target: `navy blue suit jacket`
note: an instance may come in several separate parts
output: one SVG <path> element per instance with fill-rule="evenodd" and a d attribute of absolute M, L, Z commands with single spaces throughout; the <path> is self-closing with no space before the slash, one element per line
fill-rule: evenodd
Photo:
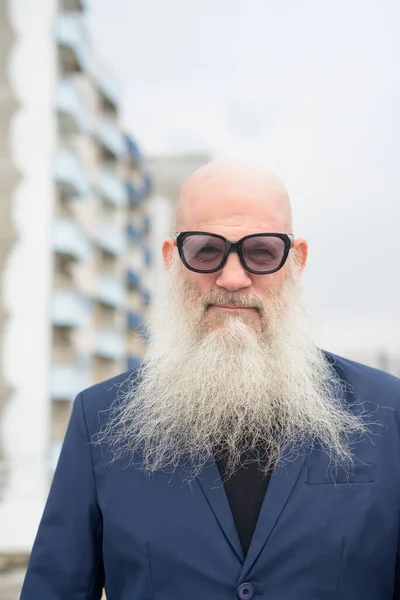
<path fill-rule="evenodd" d="M 400 521 L 400 431 L 399 416 L 400 380 L 384 373 L 344 359 L 329 355 L 341 377 L 353 388 L 347 399 L 353 405 L 363 401 L 367 412 L 376 411 L 373 418 L 386 426 L 356 445 L 354 470 L 350 474 L 338 471 L 333 481 L 328 456 L 316 449 L 307 456 L 301 456 L 285 467 L 277 467 L 271 478 L 248 554 L 244 556 L 216 464 L 212 461 L 191 485 L 183 485 L 179 474 L 158 473 L 150 480 L 133 467 L 125 468 L 122 463 L 112 462 L 108 450 L 89 443 L 103 417 L 98 413 L 109 407 L 126 375 L 95 386 L 81 393 L 75 401 L 69 426 L 44 513 L 33 549 L 22 593 L 21 600 L 99 600 L 104 584 L 109 600 L 231 600 L 238 597 L 244 600 L 392 600 L 400 597 L 399 525 Z"/>

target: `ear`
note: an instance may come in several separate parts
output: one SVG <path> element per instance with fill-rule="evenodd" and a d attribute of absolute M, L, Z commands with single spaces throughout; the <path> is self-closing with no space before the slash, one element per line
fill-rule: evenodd
<path fill-rule="evenodd" d="M 296 263 L 301 271 L 303 271 L 305 267 L 307 262 L 308 252 L 308 244 L 306 240 L 300 239 L 296 239 L 293 243 L 293 250 L 296 256 Z"/>
<path fill-rule="evenodd" d="M 168 238 L 163 242 L 162 249 L 162 253 L 163 259 L 166 269 L 169 269 L 172 259 L 173 253 L 175 246 L 175 239 L 173 238 Z"/>

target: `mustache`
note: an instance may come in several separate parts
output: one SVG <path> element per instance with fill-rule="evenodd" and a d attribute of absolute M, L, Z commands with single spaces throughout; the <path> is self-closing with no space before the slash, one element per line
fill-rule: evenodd
<path fill-rule="evenodd" d="M 258 296 L 240 293 L 229 293 L 221 291 L 213 291 L 205 295 L 202 300 L 202 303 L 207 311 L 212 305 L 229 305 L 237 307 L 250 308 L 257 309 L 260 313 L 265 311 L 266 305 L 266 301 Z"/>

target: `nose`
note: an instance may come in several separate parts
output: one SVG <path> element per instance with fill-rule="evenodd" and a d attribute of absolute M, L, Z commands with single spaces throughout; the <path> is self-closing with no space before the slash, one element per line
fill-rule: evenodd
<path fill-rule="evenodd" d="M 253 284 L 248 272 L 244 269 L 236 252 L 231 252 L 228 256 L 223 268 L 219 271 L 216 283 L 218 286 L 231 291 L 235 291 L 240 289 L 247 288 Z"/>

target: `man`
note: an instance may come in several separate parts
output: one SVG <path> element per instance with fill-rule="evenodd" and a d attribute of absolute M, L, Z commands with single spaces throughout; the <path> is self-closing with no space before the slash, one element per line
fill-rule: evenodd
<path fill-rule="evenodd" d="M 162 250 L 168 273 L 168 289 L 156 307 L 146 361 L 139 370 L 85 390 L 77 398 L 46 507 L 32 553 L 21 598 L 25 600 L 99 600 L 104 586 L 109 600 L 224 600 L 261 598 L 279 600 L 387 600 L 400 597 L 398 546 L 400 516 L 399 379 L 319 350 L 311 340 L 299 282 L 307 257 L 307 242 L 293 236 L 290 202 L 282 182 L 260 167 L 235 160 L 210 163 L 193 174 L 183 185 L 176 213 L 175 236 L 165 240 Z"/>

